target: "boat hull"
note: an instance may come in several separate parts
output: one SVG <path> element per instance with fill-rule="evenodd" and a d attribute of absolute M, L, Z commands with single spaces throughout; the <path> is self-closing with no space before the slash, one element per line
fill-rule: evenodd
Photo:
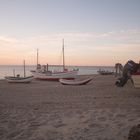
<path fill-rule="evenodd" d="M 78 81 L 72 80 L 60 79 L 59 82 L 64 85 L 84 85 L 88 83 L 92 80 L 92 78 L 88 78 L 83 80 Z"/>
<path fill-rule="evenodd" d="M 29 83 L 33 80 L 33 76 L 25 77 L 17 77 L 7 76 L 5 77 L 6 81 L 8 81 L 10 83 Z"/>
<path fill-rule="evenodd" d="M 60 81 L 58 80 L 62 78 L 65 79 L 75 79 L 77 74 L 77 71 L 73 71 L 61 72 L 48 74 L 46 73 L 37 72 L 33 71 L 35 72 L 32 71 L 32 75 L 33 75 L 35 79 L 45 80 L 56 81 Z"/>

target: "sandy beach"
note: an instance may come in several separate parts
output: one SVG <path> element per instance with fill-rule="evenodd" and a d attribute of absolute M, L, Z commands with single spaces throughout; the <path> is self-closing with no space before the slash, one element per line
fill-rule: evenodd
<path fill-rule="evenodd" d="M 0 140 L 127 140 L 129 131 L 131 127 L 140 123 L 140 89 L 134 88 L 134 87 L 130 80 L 124 87 L 120 88 L 116 87 L 115 84 L 116 78 L 111 75 L 109 76 L 93 75 L 93 80 L 86 85 L 80 86 L 70 86 L 62 85 L 58 82 L 40 81 L 34 80 L 29 84 L 10 84 L 5 81 L 0 81 Z M 80 77 L 84 79 L 84 76 Z"/>

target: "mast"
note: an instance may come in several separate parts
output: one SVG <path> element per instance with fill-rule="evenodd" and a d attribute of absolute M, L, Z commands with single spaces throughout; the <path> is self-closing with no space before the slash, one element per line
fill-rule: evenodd
<path fill-rule="evenodd" d="M 26 77 L 25 68 L 25 60 L 23 61 L 24 67 L 24 77 Z"/>
<path fill-rule="evenodd" d="M 37 48 L 37 64 L 36 69 L 38 69 L 38 54 L 39 50 Z"/>
<path fill-rule="evenodd" d="M 64 38 L 63 40 L 63 44 L 62 48 L 63 54 L 63 72 L 65 69 L 65 61 L 64 48 Z"/>

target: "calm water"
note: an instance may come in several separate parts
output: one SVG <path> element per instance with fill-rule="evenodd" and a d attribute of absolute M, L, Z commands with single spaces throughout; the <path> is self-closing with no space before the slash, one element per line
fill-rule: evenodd
<path fill-rule="evenodd" d="M 67 68 L 71 70 L 74 69 L 79 69 L 78 74 L 79 75 L 97 74 L 97 71 L 100 69 L 105 70 L 114 71 L 114 67 L 104 66 L 67 66 Z M 12 73 L 14 73 L 13 71 L 15 70 L 15 73 L 16 75 L 19 74 L 22 76 L 24 75 L 24 70 L 23 66 L 19 65 L 13 66 L 7 66 L 9 65 L 3 66 L 1 64 L 0 69 L 0 79 L 4 79 L 4 76 L 11 76 L 15 75 Z M 31 72 L 29 71 L 34 70 L 35 70 L 36 66 L 26 66 L 26 76 L 32 75 L 31 74 Z M 58 66 L 51 66 L 50 65 L 49 70 L 57 71 L 61 71 L 62 69 L 62 67 Z"/>

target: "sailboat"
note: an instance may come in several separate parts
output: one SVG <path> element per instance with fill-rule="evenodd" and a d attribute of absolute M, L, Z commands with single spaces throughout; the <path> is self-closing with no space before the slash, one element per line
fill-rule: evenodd
<path fill-rule="evenodd" d="M 37 52 L 37 65 L 36 70 L 32 71 L 31 72 L 34 77 L 34 78 L 42 80 L 48 80 L 59 81 L 59 79 L 75 79 L 78 72 L 78 70 L 72 70 L 70 71 L 65 68 L 65 62 L 64 47 L 64 38 L 63 40 L 63 44 L 62 48 L 63 56 L 63 71 L 59 72 L 53 72 L 48 70 L 48 63 L 46 67 L 45 65 L 43 69 L 41 69 L 41 66 L 42 65 L 38 64 L 38 49 Z"/>
<path fill-rule="evenodd" d="M 14 76 L 5 76 L 6 81 L 8 81 L 10 83 L 29 83 L 33 80 L 33 76 L 27 76 L 26 78 L 25 67 L 25 59 L 24 62 L 24 77 L 20 77 L 19 73 L 16 77 L 15 74 L 15 70 L 14 72 Z"/>

